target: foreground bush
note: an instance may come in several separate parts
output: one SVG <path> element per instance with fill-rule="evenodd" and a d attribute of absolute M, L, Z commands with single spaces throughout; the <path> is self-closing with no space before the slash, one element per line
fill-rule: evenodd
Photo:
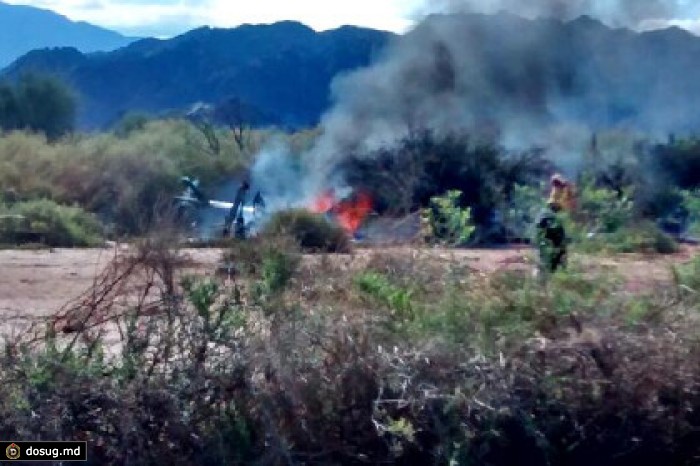
<path fill-rule="evenodd" d="M 316 214 L 304 209 L 295 209 L 274 213 L 263 228 L 262 236 L 287 236 L 293 238 L 303 250 L 314 252 L 337 252 L 344 253 L 350 251 L 350 241 L 348 235 L 342 228 L 328 220 L 322 215 Z"/>
<path fill-rule="evenodd" d="M 102 237 L 102 227 L 96 218 L 79 207 L 73 207 L 63 206 L 49 200 L 36 200 L 15 203 L 10 206 L 0 205 L 0 244 L 15 245 L 26 243 L 39 243 L 53 247 L 86 247 L 99 245 Z"/>

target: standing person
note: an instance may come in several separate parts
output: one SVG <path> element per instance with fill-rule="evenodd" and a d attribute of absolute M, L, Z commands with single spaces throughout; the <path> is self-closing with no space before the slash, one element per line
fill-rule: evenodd
<path fill-rule="evenodd" d="M 560 215 L 561 207 L 555 203 L 548 203 L 548 205 L 540 215 L 537 224 L 537 245 L 539 250 L 540 260 L 540 268 L 542 272 L 554 273 L 559 269 L 565 267 L 567 255 L 566 232 Z"/>
<path fill-rule="evenodd" d="M 548 204 L 558 206 L 558 209 L 567 211 L 568 212 L 572 212 L 576 206 L 575 192 L 573 184 L 570 182 L 560 174 L 556 173 L 551 177 L 550 182 L 551 189 Z"/>
<path fill-rule="evenodd" d="M 553 273 L 566 266 L 567 252 L 567 240 L 565 228 L 560 213 L 564 211 L 571 212 L 575 207 L 575 197 L 573 187 L 563 176 L 556 174 L 551 177 L 551 190 L 547 205 L 541 214 L 537 222 L 537 244 L 539 251 L 541 272 Z"/>
<path fill-rule="evenodd" d="M 231 232 L 231 229 L 234 228 L 234 235 L 239 236 L 243 230 L 244 225 L 243 212 L 243 207 L 245 203 L 246 194 L 250 188 L 249 180 L 244 180 L 238 190 L 232 206 L 225 220 L 223 236 L 228 237 Z"/>

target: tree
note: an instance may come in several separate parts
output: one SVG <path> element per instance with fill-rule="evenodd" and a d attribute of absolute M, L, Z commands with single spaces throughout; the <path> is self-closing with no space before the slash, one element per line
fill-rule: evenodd
<path fill-rule="evenodd" d="M 200 131 L 207 141 L 209 152 L 213 155 L 219 155 L 221 150 L 221 144 L 217 135 L 214 123 L 214 106 L 200 102 L 194 105 L 190 111 L 186 115 L 187 119 Z"/>
<path fill-rule="evenodd" d="M 378 212 L 406 213 L 431 204 L 433 198 L 451 190 L 458 190 L 461 194 L 457 200 L 460 208 L 471 207 L 471 219 L 479 228 L 492 223 L 494 212 L 509 200 L 516 185 L 528 185 L 544 177 L 550 168 L 540 151 L 535 150 L 519 153 L 508 152 L 496 145 L 472 141 L 468 134 L 456 133 L 441 135 L 431 131 L 417 131 L 408 137 L 396 143 L 369 153 L 355 153 L 346 158 L 339 168 L 351 185 L 361 187 L 373 193 Z"/>
<path fill-rule="evenodd" d="M 139 112 L 126 112 L 113 126 L 113 133 L 119 137 L 125 138 L 134 132 L 143 130 L 150 119 L 149 115 Z"/>
<path fill-rule="evenodd" d="M 21 109 L 14 90 L 9 84 L 0 83 L 0 129 L 9 130 L 19 129 L 22 125 Z"/>
<path fill-rule="evenodd" d="M 76 110 L 76 100 L 72 92 L 65 84 L 55 77 L 33 74 L 26 74 L 20 78 L 16 85 L 15 94 L 19 107 L 19 112 L 21 127 L 34 131 L 43 132 L 49 140 L 54 140 L 73 130 L 75 122 Z"/>
<path fill-rule="evenodd" d="M 230 128 L 231 132 L 236 143 L 241 151 L 245 150 L 248 140 L 248 135 L 254 112 L 252 108 L 237 97 L 230 97 L 215 107 L 215 118 Z"/>

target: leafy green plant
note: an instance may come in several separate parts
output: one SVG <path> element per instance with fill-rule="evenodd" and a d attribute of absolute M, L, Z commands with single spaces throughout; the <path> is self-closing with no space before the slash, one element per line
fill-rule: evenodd
<path fill-rule="evenodd" d="M 476 229 L 471 220 L 471 208 L 460 208 L 460 198 L 463 194 L 458 190 L 450 190 L 443 196 L 436 196 L 431 199 L 431 206 L 423 210 L 422 214 L 425 218 L 430 228 L 430 235 L 432 240 L 452 245 L 459 245 L 467 243 L 472 236 Z"/>
<path fill-rule="evenodd" d="M 613 233 L 630 224 L 634 218 L 634 204 L 631 189 L 624 190 L 621 196 L 618 192 L 604 188 L 597 188 L 587 182 L 581 186 L 578 196 L 578 207 L 577 214 L 585 225 L 589 232 L 604 234 Z"/>
<path fill-rule="evenodd" d="M 397 317 L 411 319 L 414 314 L 414 310 L 413 299 L 414 293 L 409 289 L 395 285 L 383 274 L 371 271 L 367 271 L 355 276 L 354 283 L 358 290 L 397 313 Z"/>
<path fill-rule="evenodd" d="M 262 262 L 262 285 L 267 293 L 274 294 L 284 290 L 293 276 L 299 261 L 297 257 L 292 255 L 285 251 L 275 250 L 269 250 L 264 255 Z"/>

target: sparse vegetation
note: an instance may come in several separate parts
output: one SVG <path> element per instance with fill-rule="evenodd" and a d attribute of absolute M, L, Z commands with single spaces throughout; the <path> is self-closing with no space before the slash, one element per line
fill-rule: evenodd
<path fill-rule="evenodd" d="M 692 292 L 666 294 L 658 289 L 639 297 L 621 295 L 618 279 L 573 263 L 567 272 L 556 274 L 545 288 L 527 273 L 511 272 L 470 276 L 448 260 L 443 264 L 378 252 L 356 272 L 328 255 L 301 261 L 281 243 L 236 243 L 226 261 L 257 262 L 259 269 L 235 274 L 231 283 L 179 274 L 181 258 L 158 242 L 116 260 L 91 290 L 44 326 L 5 343 L 0 380 L 0 435 L 9 438 L 67 438 L 88 440 L 90 464 L 175 464 L 382 463 L 511 465 L 527 457 L 529 464 L 694 465 L 700 457 L 697 438 L 700 391 L 698 328 Z M 128 304 L 110 290 L 152 290 Z M 678 283 L 694 290 L 696 266 L 684 270 Z"/>
<path fill-rule="evenodd" d="M 64 204 L 77 204 L 88 211 L 96 214 L 114 236 L 143 234 L 154 225 L 158 211 L 168 206 L 173 196 L 181 190 L 178 180 L 184 173 L 199 178 L 206 184 L 214 184 L 224 179 L 240 174 L 250 163 L 249 155 L 239 152 L 231 140 L 218 156 L 206 153 L 204 138 L 195 128 L 183 121 L 148 121 L 141 130 L 135 128 L 118 137 L 111 134 L 81 135 L 49 143 L 44 137 L 24 132 L 12 132 L 0 136 L 0 190 L 11 190 L 22 200 L 45 198 Z M 266 136 L 257 134 L 258 139 Z"/>

